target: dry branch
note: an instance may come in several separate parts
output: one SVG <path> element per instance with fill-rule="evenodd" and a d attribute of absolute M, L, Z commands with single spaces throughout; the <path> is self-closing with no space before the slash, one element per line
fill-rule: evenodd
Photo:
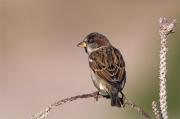
<path fill-rule="evenodd" d="M 39 113 L 36 114 L 31 117 L 31 119 L 43 119 L 47 117 L 50 111 L 54 108 L 62 105 L 66 103 L 74 101 L 78 99 L 89 98 L 93 98 L 97 99 L 97 95 L 98 97 L 103 97 L 99 95 L 98 94 L 98 92 L 94 92 L 92 93 L 79 95 L 68 98 L 63 99 L 56 102 L 47 107 L 47 108 Z M 129 106 L 141 115 L 142 115 L 144 119 L 151 119 L 149 115 L 140 107 L 125 97 L 124 101 L 125 103 L 125 107 L 126 105 Z"/>

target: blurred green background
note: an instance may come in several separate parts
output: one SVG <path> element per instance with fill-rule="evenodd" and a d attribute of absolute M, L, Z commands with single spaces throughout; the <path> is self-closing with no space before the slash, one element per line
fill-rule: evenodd
<path fill-rule="evenodd" d="M 159 58 L 160 40 L 158 30 L 158 21 L 159 17 L 163 16 L 172 18 L 176 18 L 178 22 L 175 33 L 168 37 L 168 72 L 167 76 L 168 102 L 168 110 L 170 119 L 176 119 L 180 118 L 180 92 L 179 88 L 180 80 L 180 50 L 179 46 L 180 42 L 180 26 L 179 22 L 180 16 L 180 2 L 177 0 L 150 0 L 152 1 L 140 0 L 131 1 L 115 0 L 64 0 L 1 0 L 0 3 L 0 100 L 0 119 L 23 119 L 30 118 L 32 114 L 40 111 L 50 104 L 59 99 L 79 94 L 92 92 L 96 90 L 92 83 L 89 73 L 87 57 L 83 50 L 76 47 L 77 43 L 83 40 L 84 37 L 91 32 L 97 31 L 107 36 L 115 47 L 121 50 L 126 62 L 127 77 L 127 81 L 124 92 L 127 97 L 141 106 L 152 116 L 151 103 L 154 100 L 158 101 L 159 87 Z M 141 119 L 142 117 L 133 110 L 129 108 L 115 108 L 110 106 L 109 100 L 101 99 L 97 102 L 93 99 L 87 99 L 69 103 L 51 112 L 48 119 L 72 119 L 76 118 L 83 119 L 108 119 L 110 118 L 117 119 L 121 118 L 126 119 Z"/>

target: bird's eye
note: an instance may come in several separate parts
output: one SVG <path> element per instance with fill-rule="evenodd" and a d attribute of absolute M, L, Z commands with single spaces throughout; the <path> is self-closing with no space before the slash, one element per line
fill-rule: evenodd
<path fill-rule="evenodd" d="M 89 43 L 93 43 L 94 41 L 94 39 L 89 39 L 88 41 Z"/>

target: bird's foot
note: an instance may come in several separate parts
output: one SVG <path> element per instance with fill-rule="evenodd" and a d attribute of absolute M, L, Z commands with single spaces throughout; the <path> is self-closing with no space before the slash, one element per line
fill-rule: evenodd
<path fill-rule="evenodd" d="M 97 102 L 100 95 L 99 90 L 95 95 L 94 97 Z"/>

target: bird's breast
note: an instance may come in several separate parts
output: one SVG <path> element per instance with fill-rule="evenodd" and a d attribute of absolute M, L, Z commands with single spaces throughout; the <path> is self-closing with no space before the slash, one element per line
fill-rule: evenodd
<path fill-rule="evenodd" d="M 106 89 L 106 84 L 107 82 L 102 79 L 96 74 L 91 70 L 91 77 L 94 84 L 96 88 L 100 91 L 105 91 Z"/>

